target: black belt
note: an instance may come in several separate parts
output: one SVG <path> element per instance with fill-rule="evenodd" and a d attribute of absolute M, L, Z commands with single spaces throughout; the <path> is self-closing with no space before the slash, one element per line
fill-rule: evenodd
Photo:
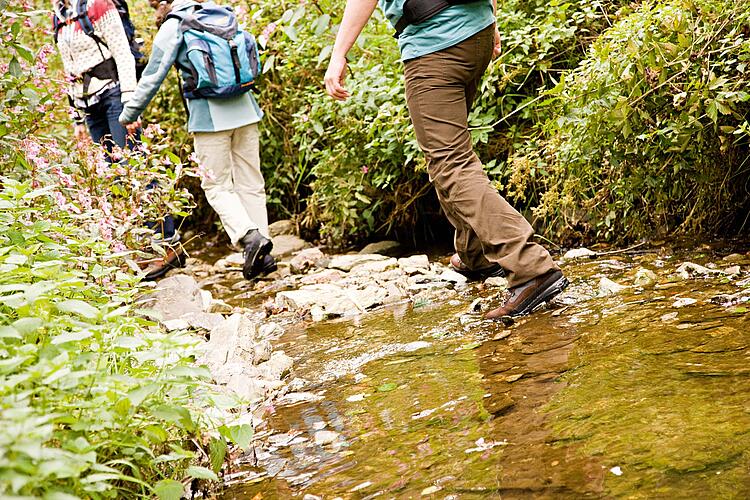
<path fill-rule="evenodd" d="M 398 21 L 395 26 L 396 32 L 394 36 L 398 38 L 407 26 L 411 24 L 418 24 L 428 20 L 440 12 L 453 5 L 473 3 L 479 1 L 487 1 L 485 0 L 406 0 L 403 7 L 403 15 Z"/>

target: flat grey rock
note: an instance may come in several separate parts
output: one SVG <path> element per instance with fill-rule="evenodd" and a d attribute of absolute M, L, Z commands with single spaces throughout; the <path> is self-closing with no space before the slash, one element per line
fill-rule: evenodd
<path fill-rule="evenodd" d="M 282 234 L 272 238 L 273 244 L 273 248 L 271 252 L 271 255 L 278 258 L 287 256 L 304 249 L 310 245 L 300 238 L 294 235 Z"/>
<path fill-rule="evenodd" d="M 389 256 L 396 256 L 402 253 L 402 245 L 396 241 L 388 240 L 371 243 L 365 246 L 359 253 L 362 254 L 379 254 Z"/>

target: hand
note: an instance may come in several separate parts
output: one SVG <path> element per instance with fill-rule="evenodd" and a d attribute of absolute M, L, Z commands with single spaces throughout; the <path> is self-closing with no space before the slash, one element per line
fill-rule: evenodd
<path fill-rule="evenodd" d="M 75 140 L 79 143 L 86 143 L 90 141 L 90 137 L 88 133 L 87 127 L 83 124 L 76 124 L 74 127 L 74 136 Z"/>
<path fill-rule="evenodd" d="M 494 37 L 493 58 L 494 58 L 498 57 L 501 53 L 502 52 L 502 48 L 500 34 L 498 27 L 495 24 Z"/>
<path fill-rule="evenodd" d="M 136 121 L 129 123 L 125 124 L 126 129 L 128 133 L 128 135 L 132 136 L 136 135 L 141 128 L 141 120 L 139 117 Z"/>
<path fill-rule="evenodd" d="M 343 101 L 350 97 L 350 93 L 343 86 L 346 77 L 347 65 L 346 57 L 332 57 L 329 63 L 324 79 L 326 90 L 329 96 L 339 101 Z"/>

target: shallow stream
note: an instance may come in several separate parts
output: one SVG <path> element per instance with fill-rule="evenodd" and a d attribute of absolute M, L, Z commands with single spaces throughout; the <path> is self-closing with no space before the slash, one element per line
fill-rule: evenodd
<path fill-rule="evenodd" d="M 635 255 L 613 255 L 563 265 L 573 284 L 554 305 L 510 326 L 486 321 L 467 312 L 474 298 L 490 293 L 479 285 L 467 286 L 445 302 L 404 304 L 353 319 L 301 324 L 288 330 L 275 346 L 295 359 L 291 394 L 268 410 L 265 443 L 256 449 L 257 466 L 247 468 L 261 473 L 227 487 L 222 498 L 301 498 L 307 494 L 328 498 L 417 498 L 586 498 L 747 498 L 750 494 L 750 314 L 744 302 L 750 295 L 750 257 L 735 255 L 732 262 L 721 260 L 730 250 L 705 247 L 701 252 L 683 253 L 669 249 Z M 686 261 L 712 267 L 710 275 L 679 276 L 677 268 Z M 656 282 L 635 287 L 634 280 L 645 268 L 655 273 Z M 614 291 L 599 284 L 603 276 L 629 288 Z M 740 264 L 741 274 L 718 272 Z"/>

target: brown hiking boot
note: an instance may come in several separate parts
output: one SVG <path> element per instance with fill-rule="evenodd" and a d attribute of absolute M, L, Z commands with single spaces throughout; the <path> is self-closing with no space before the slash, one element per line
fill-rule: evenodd
<path fill-rule="evenodd" d="M 471 280 L 483 280 L 490 277 L 505 277 L 505 270 L 498 264 L 494 263 L 487 267 L 475 270 L 470 269 L 462 262 L 458 253 L 454 253 L 450 259 L 450 264 L 453 270 Z"/>
<path fill-rule="evenodd" d="M 510 294 L 503 305 L 488 312 L 484 317 L 488 319 L 499 319 L 505 317 L 513 317 L 525 315 L 530 313 L 538 306 L 543 303 L 548 301 L 565 289 L 569 283 L 567 279 L 560 270 L 552 270 L 521 285 L 516 286 L 509 289 Z"/>
<path fill-rule="evenodd" d="M 169 270 L 179 268 L 185 267 L 186 261 L 186 255 L 181 244 L 177 243 L 176 245 L 164 247 L 165 255 L 161 255 L 148 259 L 142 259 L 136 262 L 146 273 L 142 279 L 145 281 L 151 281 L 160 278 L 166 274 Z"/>

